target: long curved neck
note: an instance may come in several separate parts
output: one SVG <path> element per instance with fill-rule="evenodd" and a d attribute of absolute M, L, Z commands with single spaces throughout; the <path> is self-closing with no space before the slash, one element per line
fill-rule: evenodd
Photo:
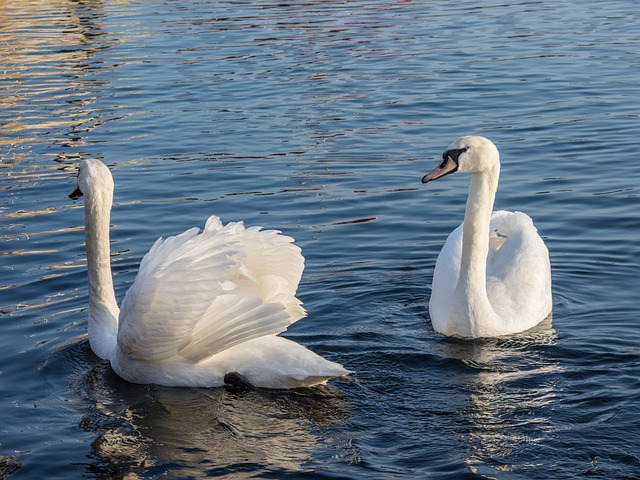
<path fill-rule="evenodd" d="M 472 174 L 468 198 L 464 217 L 462 251 L 460 273 L 456 290 L 460 298 L 459 307 L 456 317 L 464 323 L 466 327 L 470 329 L 469 336 L 476 336 L 481 334 L 483 318 L 488 322 L 495 314 L 487 298 L 486 279 L 487 256 L 489 249 L 489 237 L 490 223 L 499 175 L 499 167 L 491 171 Z"/>
<path fill-rule="evenodd" d="M 112 198 L 112 192 L 103 192 L 98 194 L 93 198 L 85 197 L 85 239 L 87 254 L 89 293 L 90 306 L 89 311 L 89 340 L 94 353 L 104 359 L 108 359 L 115 346 L 117 334 L 119 310 L 117 306 L 114 290 L 110 261 L 110 244 L 109 235 L 110 213 Z"/>

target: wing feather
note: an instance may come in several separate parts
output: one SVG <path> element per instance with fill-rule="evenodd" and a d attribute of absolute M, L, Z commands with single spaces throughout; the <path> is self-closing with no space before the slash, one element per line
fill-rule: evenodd
<path fill-rule="evenodd" d="M 500 234 L 502 240 L 499 248 L 491 253 L 487 265 L 487 290 L 489 298 L 495 310 L 504 317 L 509 318 L 517 316 L 522 322 L 528 320 L 522 316 L 531 316 L 530 322 L 537 322 L 551 311 L 551 301 L 550 266 L 548 250 L 529 216 L 521 212 L 512 212 L 498 211 L 492 217 L 491 228 Z M 527 311 L 523 311 L 522 305 L 528 305 Z M 536 299 L 542 299 L 539 303 Z"/>
<path fill-rule="evenodd" d="M 243 249 L 247 254 L 243 261 L 247 269 L 260 286 L 261 293 L 267 302 L 283 303 L 290 317 L 292 323 L 307 315 L 301 303 L 295 296 L 304 268 L 304 258 L 299 247 L 293 244 L 293 239 L 275 230 L 261 230 L 257 227 L 253 227 L 246 230 L 242 238 Z"/>
<path fill-rule="evenodd" d="M 245 229 L 243 223 L 229 223 L 224 227 L 218 217 L 211 216 L 202 232 L 194 228 L 172 237 L 158 239 L 142 260 L 137 277 L 125 296 L 120 313 L 118 340 L 119 348 L 131 359 L 150 362 L 161 362 L 178 355 L 195 363 L 235 345 L 261 336 L 283 332 L 291 322 L 305 314 L 301 304 L 294 295 L 304 266 L 304 261 L 299 249 L 292 244 L 292 239 L 273 231 L 263 231 L 258 228 Z"/>

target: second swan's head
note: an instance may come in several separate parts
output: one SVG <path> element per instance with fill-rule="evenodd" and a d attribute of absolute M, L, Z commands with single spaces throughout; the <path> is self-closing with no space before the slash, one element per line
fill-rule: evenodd
<path fill-rule="evenodd" d="M 69 195 L 71 199 L 75 200 L 83 196 L 90 198 L 95 197 L 101 193 L 112 194 L 114 187 L 113 178 L 107 166 L 99 160 L 93 159 L 88 159 L 80 162 L 77 181 L 77 185 Z"/>
<path fill-rule="evenodd" d="M 422 183 L 426 183 L 455 172 L 472 173 L 489 172 L 499 168 L 499 154 L 495 145 L 489 139 L 479 136 L 464 136 L 453 142 L 446 150 L 443 154 L 441 163 L 433 170 L 422 178 Z"/>

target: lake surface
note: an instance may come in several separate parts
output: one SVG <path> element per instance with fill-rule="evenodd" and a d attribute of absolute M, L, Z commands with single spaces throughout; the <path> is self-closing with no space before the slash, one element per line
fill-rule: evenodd
<path fill-rule="evenodd" d="M 559 1 L 253 1 L 5 0 L 0 5 L 0 61 L 2 69 L 0 131 L 0 479 L 115 478 L 441 478 L 640 478 L 640 118 L 640 5 L 636 0 L 591 2 Z M 98 158 L 111 167 L 116 184 L 112 223 L 112 256 L 118 300 L 133 281 L 140 260 L 156 238 L 203 225 L 208 215 L 274 228 L 294 237 L 307 259 L 299 294 L 310 314 L 283 335 L 356 372 L 349 379 L 331 381 L 327 387 L 288 391 L 249 390 L 240 388 L 178 389 L 128 384 L 91 353 L 86 336 L 87 295 L 82 203 L 69 201 L 79 159 Z M 461 223 L 469 178 L 460 174 L 426 186 L 419 183 L 451 141 L 466 133 L 491 137 L 502 153 L 502 175 L 495 208 L 526 211 L 534 220 L 550 251 L 553 274 L 553 321 L 531 332 L 502 339 L 468 341 L 450 340 L 432 331 L 427 308 L 435 259 L 449 232 Z"/>

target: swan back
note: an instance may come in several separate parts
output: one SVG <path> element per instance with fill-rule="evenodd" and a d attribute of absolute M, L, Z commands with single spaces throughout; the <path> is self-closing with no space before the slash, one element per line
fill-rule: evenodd
<path fill-rule="evenodd" d="M 512 331 L 526 330 L 533 327 L 547 316 L 551 310 L 551 280 L 549 255 L 548 250 L 529 216 L 521 212 L 498 211 L 493 213 L 491 223 L 491 234 L 499 238 L 499 244 L 494 243 L 494 248 L 490 248 L 487 260 L 487 294 L 490 302 L 499 317 L 505 319 L 508 324 L 505 328 Z"/>

